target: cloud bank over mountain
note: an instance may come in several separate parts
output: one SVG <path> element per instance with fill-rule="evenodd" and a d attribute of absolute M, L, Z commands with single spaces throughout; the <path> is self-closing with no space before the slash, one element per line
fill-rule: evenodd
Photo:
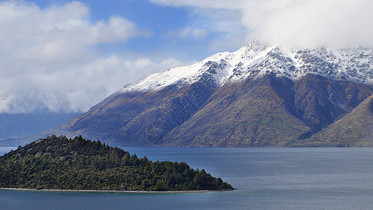
<path fill-rule="evenodd" d="M 90 8 L 81 2 L 72 2 L 61 5 L 53 5 L 42 9 L 35 4 L 22 1 L 6 1 L 0 3 L 0 113 L 23 113 L 43 109 L 58 112 L 78 112 L 87 111 L 89 107 L 93 105 L 120 88 L 125 84 L 140 79 L 145 75 L 166 69 L 172 66 L 180 64 L 176 59 L 165 59 L 155 62 L 148 58 L 138 57 L 131 59 L 123 54 L 106 52 L 102 53 L 96 47 L 100 45 L 123 43 L 134 37 L 144 37 L 151 36 L 151 32 L 140 29 L 132 22 L 122 17 L 112 16 L 106 20 L 90 21 Z"/>
<path fill-rule="evenodd" d="M 340 48 L 359 47 L 373 47 L 373 28 L 371 21 L 373 18 L 373 1 L 367 0 L 260 0 L 234 0 L 230 1 L 218 0 L 207 0 L 203 1 L 191 0 L 150 0 L 153 2 L 162 5 L 181 7 L 189 7 L 196 8 L 196 12 L 201 8 L 218 11 L 223 10 L 234 10 L 242 15 L 238 21 L 247 28 L 247 40 L 254 37 L 268 42 L 271 44 L 285 45 L 293 47 L 319 47 L 323 46 Z"/>

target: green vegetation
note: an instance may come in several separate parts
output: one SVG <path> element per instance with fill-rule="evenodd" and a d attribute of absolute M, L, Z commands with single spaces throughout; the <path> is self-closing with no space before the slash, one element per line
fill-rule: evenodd
<path fill-rule="evenodd" d="M 0 157 L 0 187 L 5 188 L 55 189 L 88 190 L 133 190 L 137 191 L 196 190 L 233 190 L 232 186 L 224 182 L 219 178 L 215 178 L 203 170 L 196 170 L 192 169 L 184 162 L 179 163 L 166 161 L 158 162 L 149 161 L 147 157 L 139 158 L 135 155 L 131 155 L 127 152 L 119 148 L 114 148 L 104 144 L 99 141 L 91 141 L 78 137 L 71 139 L 62 136 L 60 137 L 53 136 L 36 141 Z"/>

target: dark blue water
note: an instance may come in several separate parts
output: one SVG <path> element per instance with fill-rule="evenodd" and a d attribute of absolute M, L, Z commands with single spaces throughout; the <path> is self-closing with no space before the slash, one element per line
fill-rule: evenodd
<path fill-rule="evenodd" d="M 373 148 L 124 148 L 127 150 L 140 156 L 146 155 L 150 160 L 161 160 L 184 161 L 194 168 L 205 169 L 213 175 L 220 177 L 239 190 L 228 192 L 191 193 L 181 194 L 134 194 L 112 193 L 85 193 L 51 192 L 9 191 L 0 190 L 0 209 L 373 209 Z"/>

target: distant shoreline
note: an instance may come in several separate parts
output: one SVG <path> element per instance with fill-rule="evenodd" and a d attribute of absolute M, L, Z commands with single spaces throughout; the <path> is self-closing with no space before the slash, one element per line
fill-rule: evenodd
<path fill-rule="evenodd" d="M 127 193 L 152 194 L 172 194 L 191 193 L 200 193 L 215 192 L 232 191 L 230 190 L 224 190 L 220 191 L 214 190 L 201 190 L 181 191 L 129 191 L 123 190 L 125 191 L 115 190 L 80 190 L 60 189 L 39 189 L 19 188 L 0 188 L 0 190 L 19 191 L 26 191 L 45 192 L 73 192 L 92 193 Z"/>

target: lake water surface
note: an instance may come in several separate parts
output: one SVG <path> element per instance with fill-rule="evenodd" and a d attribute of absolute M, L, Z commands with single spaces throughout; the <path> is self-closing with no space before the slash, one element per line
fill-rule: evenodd
<path fill-rule="evenodd" d="M 204 169 L 213 175 L 220 177 L 238 190 L 225 192 L 167 194 L 107 193 L 46 192 L 0 190 L 0 209 L 373 209 L 373 148 L 124 148 L 132 154 L 136 153 L 140 157 L 145 155 L 151 160 L 161 160 L 184 161 L 194 168 Z M 15 148 L 0 148 L 1 154 Z"/>

